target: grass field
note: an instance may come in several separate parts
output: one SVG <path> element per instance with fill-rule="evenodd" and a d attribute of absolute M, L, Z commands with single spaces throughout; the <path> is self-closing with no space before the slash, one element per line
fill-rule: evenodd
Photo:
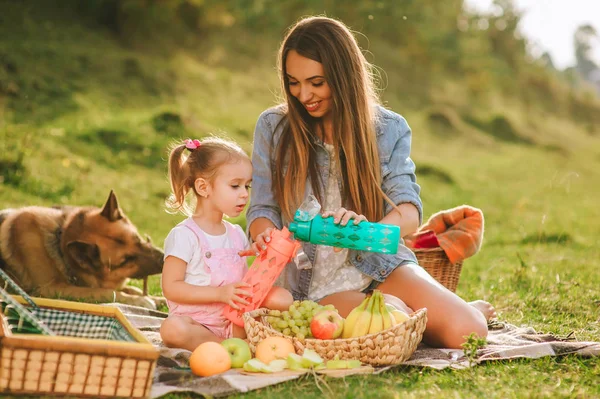
<path fill-rule="evenodd" d="M 202 43 L 195 52 L 173 50 L 169 55 L 129 50 L 115 44 L 106 31 L 70 22 L 57 31 L 49 25 L 29 26 L 37 22 L 34 11 L 19 27 L 0 24 L 0 81 L 4 82 L 0 96 L 0 208 L 28 205 L 81 204 L 102 206 L 111 188 L 115 190 L 126 215 L 159 246 L 181 216 L 166 214 L 162 204 L 169 191 L 166 176 L 166 147 L 175 139 L 216 133 L 235 138 L 250 152 L 254 124 L 261 111 L 274 104 L 278 82 L 273 66 L 277 42 L 261 42 L 260 55 Z M 465 261 L 457 293 L 467 300 L 482 298 L 495 304 L 501 320 L 562 336 L 571 333 L 579 340 L 600 341 L 600 169 L 600 136 L 568 119 L 555 119 L 551 114 L 531 112 L 499 96 L 492 110 L 474 107 L 467 115 L 446 104 L 418 110 L 407 105 L 399 92 L 388 91 L 382 96 L 389 107 L 405 116 L 413 129 L 413 153 L 427 219 L 434 212 L 467 203 L 484 211 L 485 237 L 480 253 Z M 444 371 L 401 368 L 380 375 L 318 380 L 311 376 L 239 396 L 244 398 L 315 397 L 339 398 L 454 397 L 477 398 L 600 397 L 600 360 L 568 357 L 483 364 L 470 370 Z M 158 277 L 151 278 L 151 294 L 161 294 Z M 440 92 L 441 97 L 463 96 L 449 87 Z M 386 70 L 390 83 L 396 78 L 391 63 Z M 197 397 L 178 393 L 170 398 Z M 371 49 L 377 62 L 377 45 Z M 243 216 L 233 221 L 245 225 Z"/>

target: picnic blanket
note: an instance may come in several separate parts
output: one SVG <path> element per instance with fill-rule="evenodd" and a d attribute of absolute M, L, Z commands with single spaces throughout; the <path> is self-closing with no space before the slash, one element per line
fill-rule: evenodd
<path fill-rule="evenodd" d="M 236 370 L 230 370 L 226 373 L 204 378 L 194 376 L 188 369 L 188 360 L 191 352 L 180 349 L 170 349 L 163 346 L 158 330 L 161 323 L 168 314 L 142 308 L 113 303 L 108 305 L 119 307 L 134 326 L 141 330 L 152 343 L 161 349 L 150 397 L 154 398 L 176 391 L 194 392 L 202 395 L 217 397 L 246 392 L 298 378 L 304 373 L 300 372 L 283 372 L 275 374 L 253 375 L 246 375 Z M 600 355 L 600 342 L 577 342 L 571 336 L 559 337 L 552 334 L 537 333 L 532 327 L 518 327 L 504 322 L 495 322 L 489 325 L 490 330 L 486 346 L 478 350 L 475 358 L 468 359 L 462 350 L 430 348 L 421 343 L 411 358 L 401 365 L 406 366 L 430 367 L 437 369 L 451 368 L 458 369 L 467 368 L 486 361 L 520 358 L 534 358 L 572 354 L 588 357 Z M 390 367 L 366 368 L 354 370 L 345 370 L 331 376 L 343 376 L 366 372 L 378 374 L 397 366 Z"/>
<path fill-rule="evenodd" d="M 462 205 L 457 207 L 435 213 L 430 217 L 426 223 L 422 225 L 416 233 L 411 236 L 405 237 L 405 242 L 408 247 L 413 248 L 419 248 L 439 246 L 443 249 L 452 264 L 459 262 L 477 253 L 481 246 L 484 230 L 484 220 L 483 213 L 480 209 L 467 205 Z"/>

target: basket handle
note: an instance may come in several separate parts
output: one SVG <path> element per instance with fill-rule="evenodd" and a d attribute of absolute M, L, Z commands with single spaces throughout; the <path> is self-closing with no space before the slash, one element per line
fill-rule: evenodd
<path fill-rule="evenodd" d="M 10 276 L 1 269 L 0 270 L 0 276 L 5 282 L 4 289 L 6 289 L 7 285 L 11 287 L 14 290 L 29 303 L 32 307 L 37 309 L 39 307 L 38 306 L 29 295 L 10 278 Z"/>
<path fill-rule="evenodd" d="M 20 303 L 15 300 L 7 291 L 0 287 L 0 299 L 4 302 L 13 307 L 19 315 L 27 321 L 38 330 L 43 335 L 55 336 L 56 334 L 51 330 L 32 313 Z"/>

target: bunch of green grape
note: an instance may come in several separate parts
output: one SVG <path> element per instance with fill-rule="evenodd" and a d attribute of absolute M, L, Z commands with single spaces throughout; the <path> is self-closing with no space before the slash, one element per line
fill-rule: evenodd
<path fill-rule="evenodd" d="M 332 310 L 337 311 L 333 305 L 321 305 L 313 301 L 307 300 L 301 301 L 294 301 L 287 311 L 269 310 L 266 320 L 272 328 L 287 336 L 292 336 L 299 339 L 312 338 L 310 326 L 313 316 L 322 310 Z"/>

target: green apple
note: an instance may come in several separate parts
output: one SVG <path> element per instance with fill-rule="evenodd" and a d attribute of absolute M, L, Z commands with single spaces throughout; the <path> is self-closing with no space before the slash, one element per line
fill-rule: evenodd
<path fill-rule="evenodd" d="M 245 371 L 252 372 L 263 372 L 264 368 L 269 367 L 261 361 L 255 358 L 253 358 L 244 363 L 243 368 Z"/>
<path fill-rule="evenodd" d="M 284 359 L 278 359 L 271 361 L 268 365 L 256 358 L 252 358 L 243 364 L 243 369 L 249 372 L 272 373 L 278 372 L 282 371 L 287 368 L 287 361 Z"/>
<path fill-rule="evenodd" d="M 320 355 L 313 350 L 309 349 L 305 349 L 303 354 L 302 356 L 301 365 L 305 368 L 309 368 L 324 364 L 324 360 L 322 359 Z"/>
<path fill-rule="evenodd" d="M 357 368 L 361 367 L 361 362 L 358 360 L 343 360 L 335 359 L 327 362 L 326 365 L 327 369 L 348 369 Z"/>
<path fill-rule="evenodd" d="M 295 353 L 289 353 L 288 356 L 287 361 L 289 370 L 298 371 L 306 370 L 306 369 L 302 364 L 302 357 L 299 355 Z"/>
<path fill-rule="evenodd" d="M 268 365 L 272 372 L 277 372 L 282 371 L 287 368 L 288 368 L 288 364 L 286 359 L 276 359 L 272 361 Z"/>
<path fill-rule="evenodd" d="M 252 358 L 251 350 L 247 342 L 240 338 L 230 338 L 221 342 L 221 344 L 228 352 L 230 356 L 231 360 L 231 368 L 241 368 L 246 362 Z"/>

